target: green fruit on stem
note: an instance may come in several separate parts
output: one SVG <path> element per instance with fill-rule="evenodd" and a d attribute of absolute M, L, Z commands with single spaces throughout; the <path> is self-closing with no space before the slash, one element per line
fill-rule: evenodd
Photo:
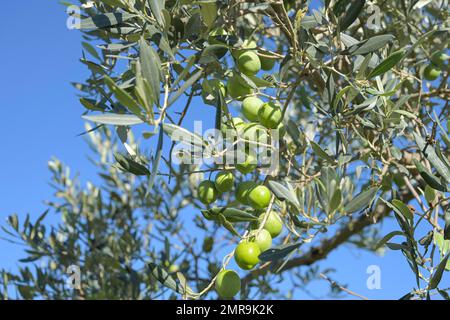
<path fill-rule="evenodd" d="M 441 70 L 432 65 L 429 65 L 425 68 L 424 73 L 424 78 L 429 81 L 433 81 L 440 77 L 440 73 L 441 75 Z"/>
<path fill-rule="evenodd" d="M 216 188 L 215 189 L 215 185 L 212 181 L 206 180 L 199 184 L 198 191 L 198 198 L 202 203 L 206 204 L 210 204 L 216 200 L 218 196 L 218 192 Z"/>
<path fill-rule="evenodd" d="M 261 252 L 258 245 L 253 242 L 241 242 L 236 248 L 234 253 L 234 257 L 236 262 L 239 267 L 245 270 L 249 270 L 253 268 L 259 261 L 259 256 Z"/>
<path fill-rule="evenodd" d="M 268 136 L 266 130 L 266 128 L 258 124 L 254 123 L 250 123 L 242 126 L 241 129 L 243 130 L 242 135 L 245 140 L 256 143 L 268 144 Z"/>
<path fill-rule="evenodd" d="M 257 244 L 260 249 L 261 253 L 271 248 L 272 244 L 272 238 L 270 234 L 266 229 L 263 229 L 258 232 L 258 230 L 253 231 L 252 234 L 251 240 Z"/>
<path fill-rule="evenodd" d="M 223 139 L 234 139 L 236 136 L 241 134 L 243 130 L 243 125 L 244 127 L 245 123 L 241 118 L 235 117 L 231 119 L 231 122 L 227 122 L 221 126 L 221 130 L 223 137 Z"/>
<path fill-rule="evenodd" d="M 267 128 L 272 129 L 274 129 L 278 127 L 282 120 L 283 115 L 282 112 L 281 107 L 273 102 L 268 102 L 264 104 L 263 104 L 260 109 L 258 115 L 259 122 Z"/>
<path fill-rule="evenodd" d="M 242 53 L 241 53 L 237 59 L 237 65 L 240 71 L 244 74 L 248 76 L 252 76 L 256 74 L 261 68 L 261 64 L 258 56 L 255 52 L 251 51 L 246 51 Z"/>
<path fill-rule="evenodd" d="M 215 283 L 215 288 L 217 292 L 221 298 L 231 298 L 235 296 L 239 292 L 241 288 L 241 280 L 239 276 L 235 271 L 231 270 L 221 270 L 217 276 Z"/>
<path fill-rule="evenodd" d="M 271 193 L 269 189 L 265 186 L 261 185 L 254 188 L 249 192 L 248 197 L 249 202 L 251 206 L 255 209 L 262 209 L 267 208 L 270 202 L 271 198 Z"/>
<path fill-rule="evenodd" d="M 241 159 L 237 159 L 236 168 L 237 170 L 243 174 L 247 174 L 255 170 L 257 166 L 257 162 L 256 159 L 253 155 L 249 154 L 245 154 L 244 157 L 244 161 L 241 161 Z"/>
<path fill-rule="evenodd" d="M 242 112 L 245 117 L 250 121 L 258 121 L 258 113 L 260 109 L 264 103 L 263 101 L 256 97 L 248 97 L 243 100 L 242 105 Z"/>
<path fill-rule="evenodd" d="M 246 181 L 238 184 L 236 191 L 236 198 L 241 204 L 245 205 L 249 205 L 249 201 L 248 196 L 251 190 L 257 186 L 257 183 L 256 183 L 252 181 Z"/>
<path fill-rule="evenodd" d="M 229 95 L 233 98 L 238 100 L 242 100 L 247 96 L 252 94 L 253 93 L 253 89 L 245 85 L 243 85 L 244 80 L 239 77 L 238 75 L 234 75 L 228 80 L 227 85 L 227 91 Z"/>
<path fill-rule="evenodd" d="M 260 61 L 261 65 L 261 69 L 267 71 L 271 70 L 274 66 L 276 62 L 276 59 L 267 57 L 259 56 Z"/>
<path fill-rule="evenodd" d="M 446 62 L 449 58 L 449 56 L 443 52 L 441 51 L 434 53 L 431 57 L 431 62 L 436 66 L 442 68 L 444 67 Z"/>
<path fill-rule="evenodd" d="M 232 55 L 237 59 L 241 54 L 247 51 L 254 51 L 256 50 L 252 50 L 257 48 L 257 43 L 255 42 L 257 41 L 245 39 L 247 40 L 244 40 L 242 47 L 234 50 L 232 51 Z"/>
<path fill-rule="evenodd" d="M 217 174 L 215 181 L 215 186 L 217 190 L 221 192 L 225 192 L 230 191 L 233 187 L 234 181 L 234 177 L 232 173 L 230 172 L 221 172 Z"/>
<path fill-rule="evenodd" d="M 268 216 L 266 221 L 263 227 L 265 229 L 269 232 L 272 238 L 274 238 L 278 236 L 281 232 L 283 227 L 283 225 L 282 221 L 280 217 L 275 211 L 271 211 Z M 261 224 L 265 215 L 261 215 L 259 219 Z"/>

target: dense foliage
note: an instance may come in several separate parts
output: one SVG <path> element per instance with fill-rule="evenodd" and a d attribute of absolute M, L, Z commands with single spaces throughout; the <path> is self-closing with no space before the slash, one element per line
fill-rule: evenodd
<path fill-rule="evenodd" d="M 290 298 L 320 276 L 331 281 L 331 294 L 340 295 L 344 287 L 329 279 L 331 270 L 321 270 L 319 261 L 344 244 L 371 251 L 395 250 L 407 260 L 412 277 L 411 289 L 403 298 L 422 299 L 437 295 L 448 299 L 448 289 L 440 280 L 450 268 L 450 118 L 448 78 L 448 46 L 449 16 L 447 0 L 351 1 L 283 1 L 98 0 L 81 2 L 79 10 L 72 6 L 70 19 L 83 34 L 83 54 L 80 61 L 92 73 L 87 80 L 74 85 L 80 90 L 80 103 L 87 109 L 83 117 L 90 122 L 86 131 L 101 181 L 83 187 L 57 159 L 50 162 L 57 199 L 49 202 L 49 212 L 61 214 L 61 223 L 51 226 L 45 223 L 46 212 L 35 221 L 11 215 L 3 236 L 26 245 L 26 255 L 18 272 L 2 271 L 0 293 L 2 297 L 99 299 L 216 298 L 218 292 L 224 298 Z M 194 120 L 203 120 L 203 127 L 232 132 L 231 141 L 245 150 L 243 163 L 188 163 L 179 161 L 200 151 L 208 158 L 218 160 L 224 155 L 212 137 L 199 135 L 191 130 Z M 267 168 L 266 163 L 250 161 L 256 145 L 276 156 L 276 167 Z M 69 266 L 80 266 L 80 287 L 73 289 L 66 284 Z M 380 231 L 380 221 L 390 219 L 392 232 L 385 234 Z M 179 148 L 178 141 L 189 138 L 186 148 Z"/>

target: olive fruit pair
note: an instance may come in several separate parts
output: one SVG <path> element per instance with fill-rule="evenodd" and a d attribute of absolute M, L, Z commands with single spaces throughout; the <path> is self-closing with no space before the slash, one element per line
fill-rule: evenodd
<path fill-rule="evenodd" d="M 264 209 L 269 205 L 271 197 L 271 193 L 269 189 L 265 186 L 256 184 L 255 182 L 249 181 L 241 182 L 237 187 L 236 193 L 236 197 L 238 201 L 245 205 L 249 205 L 256 209 Z"/>
<path fill-rule="evenodd" d="M 243 47 L 248 50 L 237 50 L 236 59 L 237 65 L 240 71 L 244 74 L 248 76 L 253 76 L 261 70 L 270 70 L 274 67 L 276 60 L 273 58 L 266 55 L 258 55 L 256 52 L 257 45 L 255 41 L 249 40 L 251 41 L 245 40 Z"/>
<path fill-rule="evenodd" d="M 265 127 L 271 129 L 276 129 L 281 123 L 283 116 L 283 114 L 280 106 L 273 102 L 269 102 L 265 103 L 257 97 L 248 97 L 243 100 L 242 105 L 242 111 L 244 115 L 248 120 L 253 121 L 258 121 Z"/>
<path fill-rule="evenodd" d="M 424 78 L 429 81 L 433 81 L 440 77 L 443 68 L 445 68 L 445 63 L 449 58 L 449 56 L 442 52 L 435 52 L 431 57 L 431 62 L 424 70 Z"/>
<path fill-rule="evenodd" d="M 230 191 L 234 184 L 234 177 L 232 173 L 223 171 L 223 172 L 218 173 L 214 182 L 207 180 L 201 182 L 198 187 L 198 199 L 204 204 L 208 205 L 216 201 L 220 193 Z"/>
<path fill-rule="evenodd" d="M 235 271 L 231 270 L 226 270 L 226 269 L 219 272 L 215 281 L 215 288 L 220 297 L 226 299 L 231 298 L 239 292 L 241 288 L 241 280 L 239 276 Z"/>

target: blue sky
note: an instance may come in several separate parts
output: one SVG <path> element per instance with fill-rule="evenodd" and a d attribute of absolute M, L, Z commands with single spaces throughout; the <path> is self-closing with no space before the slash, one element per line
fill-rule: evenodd
<path fill-rule="evenodd" d="M 85 157 L 89 152 L 87 145 L 77 134 L 83 131 L 83 123 L 80 117 L 83 109 L 76 96 L 76 91 L 69 83 L 73 81 L 82 81 L 87 75 L 85 68 L 78 60 L 81 55 L 81 35 L 76 31 L 71 31 L 66 28 L 66 19 L 65 8 L 54 1 L 28 0 L 25 7 L 22 2 L 12 1 L 5 2 L 0 13 L 0 34 L 4 48 L 0 53 L 0 59 L 3 63 L 0 81 L 2 114 L 0 132 L 2 139 L 2 148 L 0 160 L 0 223 L 4 224 L 5 218 L 12 213 L 17 213 L 21 218 L 28 212 L 35 218 L 47 208 L 42 201 L 51 198 L 53 191 L 48 183 L 50 175 L 47 169 L 47 163 L 54 155 L 70 166 L 73 172 L 80 172 L 82 181 L 96 181 L 95 168 Z M 332 278 L 347 285 L 351 289 L 370 298 L 381 298 L 392 299 L 399 298 L 410 290 L 414 284 L 414 279 L 404 258 L 400 253 L 387 251 L 383 257 L 348 247 L 344 247 L 331 254 L 321 266 L 337 269 Z M 17 258 L 23 257 L 19 248 L 0 240 L 0 267 L 15 270 Z M 381 270 L 381 290 L 369 290 L 366 286 L 367 275 L 366 270 L 369 265 L 379 265 Z M 316 283 L 307 289 L 318 294 L 328 285 L 325 280 Z M 398 228 L 392 224 L 387 222 L 383 229 L 386 233 Z M 48 223 L 58 222 L 58 217 L 50 215 L 47 219 Z M 309 297 L 300 291 L 297 297 L 304 300 Z"/>

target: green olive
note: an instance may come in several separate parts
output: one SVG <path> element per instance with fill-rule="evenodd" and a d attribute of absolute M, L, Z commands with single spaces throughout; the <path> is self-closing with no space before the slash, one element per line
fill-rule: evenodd
<path fill-rule="evenodd" d="M 217 190 L 221 192 L 225 192 L 229 191 L 233 188 L 234 182 L 234 177 L 232 173 L 233 172 L 221 172 L 217 174 L 215 181 L 215 186 Z"/>
<path fill-rule="evenodd" d="M 257 183 L 256 183 L 252 181 L 246 181 L 238 184 L 236 191 L 236 199 L 241 203 L 245 205 L 249 205 L 249 201 L 248 196 L 251 190 L 257 186 Z"/>
<path fill-rule="evenodd" d="M 236 169 L 243 174 L 247 174 L 255 170 L 257 166 L 257 161 L 255 157 L 251 154 L 245 154 L 244 157 L 244 161 L 240 163 L 236 163 Z M 239 160 L 241 159 L 237 159 L 237 162 L 241 161 Z"/>
<path fill-rule="evenodd" d="M 262 209 L 266 208 L 269 204 L 271 199 L 271 193 L 269 189 L 265 186 L 261 185 L 254 188 L 249 192 L 248 197 L 249 202 L 252 207 L 256 209 Z"/>
<path fill-rule="evenodd" d="M 425 68 L 424 73 L 424 78 L 429 81 L 433 81 L 437 79 L 441 74 L 441 70 L 432 65 L 429 65 Z"/>
<path fill-rule="evenodd" d="M 255 52 L 251 51 L 246 51 L 242 53 L 241 53 L 237 59 L 237 65 L 240 71 L 244 74 L 248 76 L 252 76 L 256 74 L 261 68 L 261 64 L 258 56 Z"/>
<path fill-rule="evenodd" d="M 215 288 L 217 292 L 221 298 L 231 298 L 235 296 L 239 292 L 241 288 L 241 280 L 239 276 L 235 271 L 231 270 L 223 270 L 219 272 L 215 281 Z"/>
<path fill-rule="evenodd" d="M 260 109 L 258 114 L 258 118 L 261 124 L 270 129 L 275 129 L 278 127 L 282 120 L 283 115 L 282 112 L 281 107 L 273 102 L 268 102 L 264 104 L 263 104 Z"/>
<path fill-rule="evenodd" d="M 259 261 L 259 256 L 261 252 L 258 245 L 253 242 L 241 242 L 236 248 L 234 253 L 234 257 L 236 262 L 239 267 L 245 270 L 249 270 L 253 268 Z"/>
<path fill-rule="evenodd" d="M 212 181 L 206 180 L 199 184 L 198 191 L 198 197 L 201 202 L 205 204 L 210 204 L 216 200 L 218 196 L 218 192 L 216 188 L 215 189 L 215 185 Z"/>
<path fill-rule="evenodd" d="M 260 109 L 264 103 L 263 101 L 256 97 L 248 97 L 243 100 L 242 105 L 242 112 L 245 117 L 250 121 L 254 121 L 252 122 L 258 121 L 258 113 Z"/>
<path fill-rule="evenodd" d="M 283 227 L 283 225 L 282 221 L 280 217 L 275 211 L 271 211 L 268 216 L 263 228 L 265 229 L 271 234 L 272 238 L 274 238 L 278 236 L 281 232 Z M 264 215 L 260 215 L 260 223 L 262 222 Z"/>

